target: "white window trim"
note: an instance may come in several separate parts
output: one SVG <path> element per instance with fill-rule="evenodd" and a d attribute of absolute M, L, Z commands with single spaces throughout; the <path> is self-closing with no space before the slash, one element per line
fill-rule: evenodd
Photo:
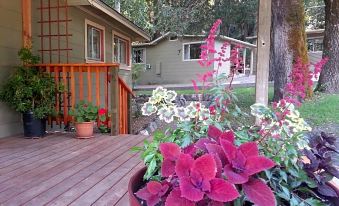
<path fill-rule="evenodd" d="M 191 42 L 183 43 L 182 50 L 182 60 L 185 62 L 195 61 L 199 61 L 203 59 L 185 59 L 185 45 L 196 44 L 203 44 L 206 42 L 204 41 L 194 41 L 196 42 Z"/>
<path fill-rule="evenodd" d="M 146 58 L 146 47 L 141 47 L 139 48 L 133 48 L 132 55 L 133 55 L 133 51 L 136 50 L 144 50 L 143 55 L 144 62 L 143 63 L 132 63 L 134 64 L 147 64 L 146 61 L 147 63 Z M 132 62 L 133 62 L 133 56 L 132 57 Z"/>
<path fill-rule="evenodd" d="M 127 40 L 128 41 L 128 45 L 127 46 L 130 53 L 129 56 L 130 57 L 127 61 L 129 62 L 129 65 L 121 64 L 120 63 L 120 67 L 119 69 L 127 70 L 131 70 L 132 60 L 132 54 L 131 39 L 132 38 L 128 37 L 125 35 L 116 31 L 112 30 L 112 63 L 114 60 L 114 40 L 115 36 L 122 38 L 123 40 Z"/>
<path fill-rule="evenodd" d="M 89 20 L 87 19 L 85 19 L 85 59 L 86 63 L 96 63 L 101 62 L 99 63 L 105 62 L 106 59 L 104 58 L 106 57 L 105 52 L 106 54 L 105 45 L 105 27 Z M 102 43 L 103 49 L 103 53 L 100 55 L 103 55 L 103 60 L 98 60 L 88 59 L 87 50 L 88 47 L 87 42 L 87 29 L 88 25 L 92 26 L 101 30 L 102 30 L 103 34 L 103 40 L 102 38 L 103 44 Z"/>

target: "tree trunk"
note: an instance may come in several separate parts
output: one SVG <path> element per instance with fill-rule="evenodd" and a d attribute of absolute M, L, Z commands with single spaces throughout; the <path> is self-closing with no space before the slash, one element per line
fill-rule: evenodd
<path fill-rule="evenodd" d="M 324 44 L 323 57 L 328 57 L 329 60 L 322 70 L 320 75 L 319 80 L 317 87 L 317 90 L 322 91 L 328 93 L 339 93 L 339 1 L 331 0 L 324 0 L 325 4 L 325 29 Z"/>
<path fill-rule="evenodd" d="M 271 41 L 270 68 L 270 78 L 274 80 L 274 101 L 277 101 L 283 97 L 284 88 L 287 82 L 294 63 L 300 57 L 303 63 L 307 63 L 308 60 L 306 42 L 306 38 L 304 20 L 304 4 L 303 0 L 274 0 L 272 3 L 272 18 Z M 307 82 L 305 82 L 306 89 L 308 87 Z M 306 74 L 309 71 L 305 71 Z"/>

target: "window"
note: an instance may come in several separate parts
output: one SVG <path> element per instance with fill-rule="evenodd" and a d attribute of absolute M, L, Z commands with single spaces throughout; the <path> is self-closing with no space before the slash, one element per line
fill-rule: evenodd
<path fill-rule="evenodd" d="M 128 65 L 129 61 L 128 60 L 128 50 L 129 52 L 128 45 L 128 41 L 125 40 L 119 37 L 115 36 L 114 39 L 114 62 L 117 62 L 121 64 Z"/>
<path fill-rule="evenodd" d="M 202 44 L 203 43 L 192 43 L 188 44 L 184 44 L 184 60 L 196 60 L 200 59 L 201 52 L 201 48 L 200 48 Z"/>
<path fill-rule="evenodd" d="M 145 63 L 145 49 L 141 48 L 137 48 L 133 49 L 133 63 Z"/>
<path fill-rule="evenodd" d="M 104 27 L 101 26 L 87 20 L 86 21 L 86 40 L 87 38 L 86 45 L 86 60 L 93 61 L 104 61 Z"/>
<path fill-rule="evenodd" d="M 323 39 L 308 39 L 307 41 L 308 51 L 310 52 L 314 52 L 323 51 Z"/>

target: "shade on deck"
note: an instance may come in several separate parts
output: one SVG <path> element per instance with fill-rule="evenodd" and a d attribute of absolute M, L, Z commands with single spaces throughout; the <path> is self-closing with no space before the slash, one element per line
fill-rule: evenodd
<path fill-rule="evenodd" d="M 138 169 L 143 167 L 139 154 L 131 153 L 130 148 L 137 145 L 141 146 L 146 137 L 132 135 L 114 136 L 96 135 L 95 138 L 83 140 L 73 138 L 73 134 L 60 134 L 62 133 L 48 136 L 41 139 L 24 139 L 20 137 L 16 137 L 0 139 L 0 205 L 63 205 L 128 205 L 127 186 L 130 178 Z"/>

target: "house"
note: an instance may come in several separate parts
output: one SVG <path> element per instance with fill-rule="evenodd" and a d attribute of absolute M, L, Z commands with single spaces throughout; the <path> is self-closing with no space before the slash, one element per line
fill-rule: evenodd
<path fill-rule="evenodd" d="M 324 29 L 319 29 L 317 30 L 306 30 L 307 43 L 308 53 L 308 58 L 310 63 L 313 64 L 317 63 L 318 62 L 322 59 L 323 43 L 324 33 Z M 245 39 L 251 43 L 256 44 L 257 37 L 255 36 L 251 36 L 253 37 L 248 37 Z M 255 62 L 257 61 L 255 60 L 254 60 Z"/>
<path fill-rule="evenodd" d="M 196 79 L 196 74 L 200 74 L 208 70 L 216 70 L 218 66 L 216 62 L 208 68 L 199 66 L 200 53 L 201 51 L 200 46 L 203 44 L 206 37 L 205 35 L 179 35 L 169 32 L 148 43 L 142 43 L 132 44 L 133 50 L 133 63 L 142 65 L 144 69 L 137 83 L 141 85 L 154 84 L 166 84 L 191 83 L 191 79 Z M 241 56 L 243 57 L 245 64 L 251 74 L 253 71 L 253 62 L 254 52 L 256 45 L 220 35 L 216 39 L 215 43 L 218 51 L 219 52 L 223 43 L 226 41 L 231 45 L 226 52 L 226 56 L 230 56 L 231 47 L 238 45 L 242 46 Z M 219 74 L 229 74 L 231 66 L 229 61 L 219 68 Z M 239 72 L 243 74 L 244 70 Z"/>
<path fill-rule="evenodd" d="M 15 66 L 20 64 L 17 53 L 21 47 L 32 45 L 33 53 L 41 55 L 41 63 L 38 68 L 51 73 L 55 80 L 64 84 L 67 89 L 64 93 L 58 95 L 59 102 L 56 102 L 57 111 L 63 114 L 56 120 L 61 124 L 69 121 L 67 112 L 79 99 L 86 99 L 106 108 L 111 108 L 115 99 L 110 99 L 111 88 L 110 81 L 115 69 L 119 74 L 119 89 L 116 93 L 120 102 L 121 110 L 127 111 L 127 105 L 121 105 L 122 100 L 126 101 L 127 95 L 126 91 L 130 91 L 128 87 L 131 81 L 131 41 L 145 41 L 149 40 L 148 34 L 115 10 L 99 0 L 12 0 L 0 2 L 0 11 L 1 15 L 0 26 L 0 66 L 1 70 L 0 77 L 0 82 L 4 82 L 12 72 Z M 21 133 L 21 115 L 13 111 L 4 104 L 0 102 L 0 137 L 8 136 Z M 127 118 L 126 114 L 120 114 L 120 119 Z M 126 127 L 126 119 L 123 126 Z"/>

